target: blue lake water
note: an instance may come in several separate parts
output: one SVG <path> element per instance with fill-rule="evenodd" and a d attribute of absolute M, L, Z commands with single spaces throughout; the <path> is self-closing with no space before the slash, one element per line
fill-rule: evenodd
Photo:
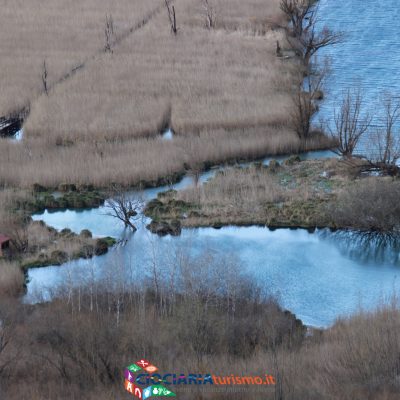
<path fill-rule="evenodd" d="M 373 115 L 378 114 L 380 96 L 385 92 L 389 92 L 398 97 L 400 96 L 400 44 L 399 40 L 400 28 L 399 22 L 400 12 L 398 0 L 384 0 L 380 1 L 362 0 L 319 0 L 319 23 L 321 27 L 325 25 L 335 31 L 344 33 L 344 42 L 339 44 L 322 49 L 318 55 L 320 62 L 328 55 L 331 62 L 331 73 L 327 78 L 325 90 L 326 96 L 322 103 L 318 117 L 330 121 L 333 117 L 333 110 L 342 96 L 343 91 L 348 89 L 355 85 L 360 87 L 364 96 L 365 108 Z"/>
<path fill-rule="evenodd" d="M 339 316 L 348 315 L 362 307 L 369 309 L 382 302 L 387 301 L 391 294 L 400 289 L 398 279 L 400 264 L 389 259 L 377 260 L 363 260 L 362 257 L 354 256 L 329 233 L 325 232 L 308 233 L 304 230 L 295 230 L 283 229 L 272 231 L 262 227 L 228 227 L 220 229 L 207 228 L 195 229 L 185 229 L 180 237 L 169 237 L 160 238 L 150 233 L 143 227 L 132 235 L 125 245 L 114 248 L 107 255 L 88 260 L 73 261 L 60 267 L 48 267 L 29 271 L 30 281 L 26 301 L 45 298 L 59 285 L 72 281 L 75 285 L 88 283 L 92 279 L 116 278 L 122 267 L 124 278 L 129 279 L 141 279 L 148 273 L 155 261 L 161 270 L 183 250 L 196 253 L 213 252 L 240 262 L 243 270 L 268 292 L 278 296 L 282 305 L 296 314 L 304 323 L 315 326 L 328 326 Z M 108 224 L 107 217 L 98 220 L 98 225 Z"/>
<path fill-rule="evenodd" d="M 78 260 L 67 263 L 60 267 L 49 267 L 29 270 L 30 281 L 25 301 L 34 301 L 49 298 L 58 285 L 69 284 L 78 285 L 87 284 L 89 280 L 116 279 L 117 271 L 127 280 L 142 280 L 155 263 L 161 270 L 174 263 L 182 251 L 192 254 L 216 253 L 223 259 L 232 259 L 240 263 L 241 269 L 263 289 L 277 296 L 284 307 L 292 311 L 307 324 L 317 326 L 328 326 L 339 316 L 349 315 L 360 307 L 372 308 L 400 289 L 397 279 L 400 270 L 399 251 L 380 253 L 372 247 L 372 255 L 363 258 L 364 250 L 358 246 L 350 247 L 348 237 L 340 238 L 326 230 L 310 233 L 305 230 L 280 229 L 272 231 L 264 227 L 240 227 L 184 229 L 180 237 L 158 237 L 145 229 L 146 219 L 138 221 L 138 231 L 133 234 L 125 231 L 121 223 L 106 215 L 106 210 L 102 207 L 97 209 L 78 211 L 69 210 L 51 213 L 46 212 L 32 216 L 36 220 L 43 220 L 49 225 L 58 229 L 69 228 L 77 233 L 84 229 L 89 229 L 97 236 L 111 235 L 123 240 L 106 255 L 89 260 Z M 157 193 L 169 189 L 166 187 L 145 190 L 143 195 L 146 200 L 156 197 Z M 316 152 L 303 155 L 304 159 L 332 156 L 331 152 Z M 180 190 L 192 184 L 191 177 L 185 177 L 173 188 Z M 206 182 L 219 168 L 203 173 L 200 182 Z M 263 162 L 269 163 L 270 157 Z"/>

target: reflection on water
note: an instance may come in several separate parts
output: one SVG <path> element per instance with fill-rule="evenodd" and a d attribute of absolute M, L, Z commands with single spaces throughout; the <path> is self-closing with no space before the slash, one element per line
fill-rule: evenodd
<path fill-rule="evenodd" d="M 110 218 L 105 217 L 107 210 L 103 207 L 95 209 L 52 211 L 46 211 L 32 216 L 33 220 L 43 220 L 48 225 L 60 230 L 64 228 L 70 228 L 73 232 L 78 233 L 83 229 L 88 229 L 96 236 L 108 236 L 119 237 L 123 229 L 123 224 Z M 186 175 L 178 182 L 172 185 L 145 189 L 141 194 L 146 202 L 157 197 L 158 193 L 164 192 L 170 189 L 183 190 L 194 184 L 192 175 Z M 336 154 L 330 151 L 316 151 L 314 152 L 304 153 L 299 156 L 304 160 L 311 159 L 337 157 Z M 201 174 L 199 180 L 199 184 L 203 184 L 210 179 L 219 171 L 226 167 L 220 166 L 209 170 Z M 273 157 L 268 157 L 263 160 L 263 165 L 268 165 L 272 159 L 282 161 L 288 158 L 287 156 L 275 156 Z M 250 165 L 250 162 L 239 164 L 242 166 Z"/>
<path fill-rule="evenodd" d="M 180 237 L 157 237 L 144 228 L 149 219 L 145 218 L 139 221 L 137 233 L 126 232 L 122 223 L 106 215 L 103 207 L 93 210 L 46 212 L 33 218 L 37 220 L 42 219 L 49 225 L 58 229 L 67 228 L 79 233 L 82 229 L 89 229 L 97 236 L 113 236 L 120 239 L 120 243 L 106 255 L 89 260 L 76 260 L 59 267 L 50 267 L 30 270 L 26 302 L 49 298 L 51 294 L 60 284 L 80 285 L 90 280 L 95 281 L 107 279 L 111 282 L 117 271 L 129 280 L 138 282 L 148 276 L 148 271 L 156 265 L 160 268 L 175 262 L 177 254 L 197 255 L 212 251 L 223 256 L 230 254 L 239 260 L 245 272 L 254 278 L 262 288 L 278 296 L 284 306 L 299 316 L 305 323 L 316 326 L 330 325 L 336 317 L 354 312 L 360 303 L 369 308 L 375 306 L 382 297 L 392 294 L 397 285 L 396 278 L 399 268 L 390 258 L 383 258 L 366 265 L 362 257 L 350 256 L 343 249 L 343 244 L 349 242 L 326 230 L 310 233 L 305 230 L 280 229 L 272 231 L 264 227 L 239 227 L 184 229 Z M 170 187 L 146 189 L 143 194 L 146 200 L 150 200 Z M 187 176 L 172 187 L 179 191 L 193 184 L 192 178 Z M 201 174 L 200 181 L 204 182 L 215 174 L 219 167 Z M 332 156 L 332 152 L 317 153 L 317 157 Z M 315 157 L 316 153 L 302 156 Z M 267 165 L 270 159 L 265 159 Z"/>
<path fill-rule="evenodd" d="M 355 311 L 360 304 L 367 308 L 373 307 L 386 296 L 399 289 L 396 278 L 400 268 L 387 260 L 377 263 L 365 263 L 343 253 L 332 235 L 327 231 L 318 231 L 312 234 L 304 230 L 283 229 L 271 231 L 263 227 L 240 227 L 185 229 L 180 237 L 169 237 L 160 238 L 151 234 L 142 225 L 130 240 L 122 242 L 106 255 L 89 260 L 79 260 L 70 262 L 60 267 L 51 267 L 29 270 L 30 281 L 26 301 L 34 301 L 36 293 L 45 297 L 59 285 L 72 282 L 76 285 L 80 285 L 89 280 L 98 280 L 111 277 L 122 270 L 128 279 L 139 281 L 146 278 L 153 267 L 162 268 L 174 262 L 176 255 L 184 253 L 194 255 L 212 251 L 223 256 L 230 254 L 239 260 L 245 272 L 255 279 L 260 286 L 279 297 L 284 306 L 292 311 L 307 324 L 318 326 L 330 325 L 338 315 L 347 315 Z"/>
<path fill-rule="evenodd" d="M 384 263 L 386 262 L 395 265 L 400 266 L 400 235 L 395 235 L 385 234 L 377 232 L 360 232 L 339 231 L 327 234 L 326 237 L 337 245 L 341 252 L 352 259 L 356 260 L 363 263 L 376 264 Z"/>

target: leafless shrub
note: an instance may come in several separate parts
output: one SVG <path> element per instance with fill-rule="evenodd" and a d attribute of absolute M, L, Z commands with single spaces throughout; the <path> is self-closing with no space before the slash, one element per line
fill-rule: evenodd
<path fill-rule="evenodd" d="M 368 178 L 358 182 L 351 187 L 341 192 L 338 197 L 335 207 L 331 210 L 332 218 L 338 226 L 343 228 L 350 227 L 363 232 L 373 232 L 382 234 L 398 236 L 400 233 L 400 204 L 398 200 L 400 195 L 400 183 L 389 178 L 385 179 Z"/>
<path fill-rule="evenodd" d="M 306 140 L 310 134 L 311 126 L 311 122 L 312 118 L 316 111 L 316 108 L 312 97 L 309 92 L 304 92 L 300 87 L 293 95 L 292 99 L 293 103 L 293 110 L 291 113 L 291 121 L 294 128 L 298 136 L 302 140 Z"/>
<path fill-rule="evenodd" d="M 397 126 L 400 119 L 400 100 L 395 98 L 389 94 L 387 94 L 382 97 L 383 111 L 379 120 L 381 128 L 378 128 L 376 134 L 372 136 L 372 147 L 367 157 L 370 162 L 372 167 L 378 168 L 390 174 L 396 174 L 398 171 L 397 163 L 400 158 L 400 138 Z"/>
<path fill-rule="evenodd" d="M 344 93 L 339 109 L 334 111 L 334 124 L 333 131 L 331 128 L 331 134 L 338 143 L 337 153 L 345 157 L 351 157 L 353 154 L 357 145 L 362 137 L 367 133 L 371 125 L 372 117 L 368 113 L 364 112 L 362 94 L 360 89 L 350 90 Z"/>

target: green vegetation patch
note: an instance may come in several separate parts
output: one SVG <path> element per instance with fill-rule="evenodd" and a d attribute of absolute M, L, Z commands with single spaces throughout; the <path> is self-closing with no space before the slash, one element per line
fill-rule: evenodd
<path fill-rule="evenodd" d="M 31 198 L 16 199 L 15 205 L 15 209 L 20 211 L 23 210 L 29 213 L 35 213 L 44 211 L 46 209 L 54 211 L 66 209 L 79 209 L 100 207 L 105 202 L 105 195 L 95 190 L 77 190 L 76 185 L 59 185 L 61 189 L 70 190 L 64 193 L 60 191 L 56 193 L 53 191 L 38 189 L 34 190 Z"/>

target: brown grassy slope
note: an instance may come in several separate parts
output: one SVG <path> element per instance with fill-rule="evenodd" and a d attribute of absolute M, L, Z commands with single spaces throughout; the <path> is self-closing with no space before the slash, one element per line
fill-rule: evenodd
<path fill-rule="evenodd" d="M 107 55 L 95 60 L 73 79 L 58 87 L 49 97 L 43 96 L 33 105 L 31 114 L 26 123 L 26 134 L 31 137 L 44 136 L 54 139 L 59 136 L 73 140 L 156 135 L 170 119 L 172 127 L 180 133 L 207 128 L 228 128 L 285 124 L 290 103 L 290 89 L 297 80 L 293 63 L 278 59 L 275 54 L 275 42 L 278 37 L 282 40 L 282 33 L 269 31 L 265 36 L 248 36 L 242 31 L 233 33 L 225 30 L 210 31 L 185 23 L 185 19 L 198 13 L 193 0 L 181 0 L 176 2 L 178 24 L 182 21 L 177 37 L 171 34 L 166 13 L 161 13 L 146 27 L 119 46 L 112 55 Z"/>
<path fill-rule="evenodd" d="M 154 9 L 160 5 L 160 0 L 120 0 L 116 1 L 106 0 L 18 0 L 12 1 L 0 0 L 0 35 L 1 39 L 0 48 L 0 116 L 17 110 L 31 101 L 41 92 L 43 88 L 41 79 L 43 62 L 46 58 L 49 84 L 57 80 L 75 66 L 85 60 L 105 45 L 105 23 L 106 15 L 112 15 L 117 36 L 122 34 L 131 27 L 140 21 Z"/>

